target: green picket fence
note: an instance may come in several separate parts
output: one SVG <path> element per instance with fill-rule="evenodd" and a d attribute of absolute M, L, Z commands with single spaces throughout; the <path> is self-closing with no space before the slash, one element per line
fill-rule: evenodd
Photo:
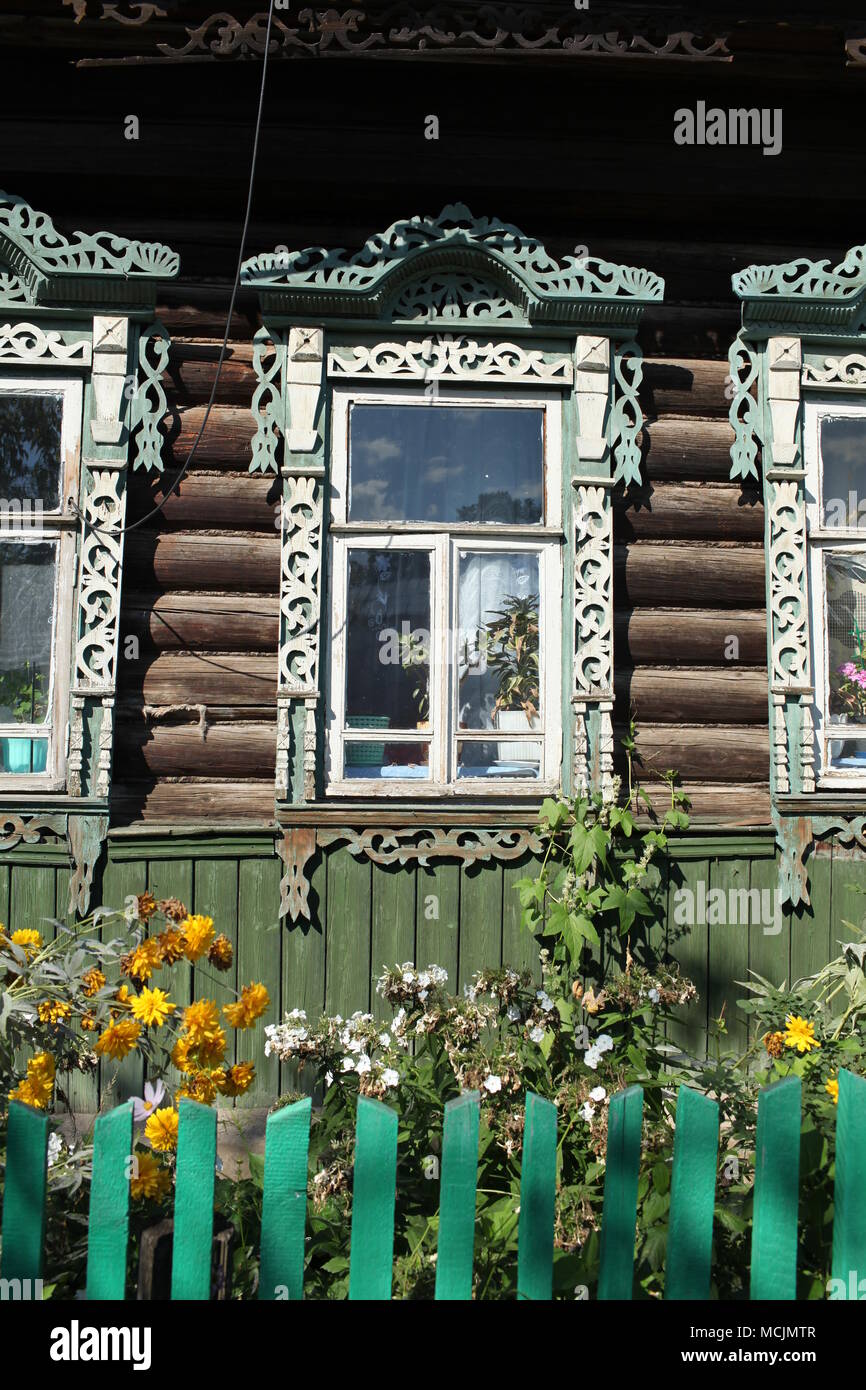
<path fill-rule="evenodd" d="M 796 1284 L 801 1085 L 793 1076 L 761 1091 L 758 1109 L 750 1298 L 794 1300 Z M 665 1289 L 667 1299 L 707 1299 L 710 1293 L 712 1232 L 719 1143 L 718 1104 L 700 1093 L 681 1086 L 677 1099 Z M 268 1117 L 266 1132 L 259 1299 L 302 1299 L 311 1101 L 307 1098 Z M 349 1299 L 380 1300 L 391 1297 L 397 1157 L 398 1114 L 378 1101 L 361 1098 L 358 1106 L 350 1252 Z M 210 1291 L 217 1114 L 214 1109 L 182 1100 L 178 1143 L 171 1292 L 172 1299 L 208 1300 Z M 475 1091 L 446 1104 L 442 1147 L 436 1299 L 465 1301 L 472 1296 L 480 1101 Z M 87 1267 L 87 1298 L 120 1300 L 125 1297 L 129 1204 L 128 1160 L 133 1148 L 132 1104 L 127 1102 L 96 1121 Z M 25 1280 L 40 1278 L 45 1232 L 48 1118 L 31 1107 L 10 1103 L 0 1278 Z M 643 1107 L 643 1088 L 633 1085 L 610 1100 L 598 1298 L 631 1299 Z M 518 1237 L 518 1299 L 548 1300 L 552 1297 L 554 1217 L 557 1151 L 557 1111 L 551 1103 L 531 1093 L 526 1100 Z M 840 1069 L 832 1260 L 833 1276 L 856 1288 L 866 1273 L 866 1080 Z"/>

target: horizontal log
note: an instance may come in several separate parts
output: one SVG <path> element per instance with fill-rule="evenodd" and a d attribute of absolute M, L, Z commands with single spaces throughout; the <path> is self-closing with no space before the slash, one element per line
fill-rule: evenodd
<path fill-rule="evenodd" d="M 764 554 L 761 548 L 720 544 L 636 542 L 630 545 L 614 547 L 614 592 L 615 610 L 629 607 L 762 608 L 765 600 Z"/>
<path fill-rule="evenodd" d="M 227 531 L 256 530 L 279 534 L 280 481 L 272 474 L 231 473 L 216 475 L 190 470 L 147 526 L 152 528 L 175 527 L 203 528 Z M 134 473 L 130 489 L 129 513 L 131 521 L 144 516 L 163 500 L 173 481 L 174 473 L 169 471 L 156 478 Z"/>
<path fill-rule="evenodd" d="M 276 707 L 277 659 L 275 650 L 272 655 L 163 653 L 151 662 L 126 662 L 121 664 L 119 688 L 120 697 L 127 706 L 139 696 L 144 703 L 154 706 L 233 705 L 241 706 Z"/>
<path fill-rule="evenodd" d="M 615 691 L 617 699 L 614 718 L 623 719 L 628 709 L 640 727 L 642 723 L 675 724 L 768 724 L 768 685 L 766 671 L 756 668 L 706 671 L 702 669 L 645 667 L 631 671 L 619 670 L 615 675 Z"/>
<path fill-rule="evenodd" d="M 234 651 L 275 651 L 278 643 L 279 617 L 278 597 L 198 594 L 190 595 L 126 594 L 123 607 L 123 633 L 135 633 L 144 649 L 184 649 Z"/>
<path fill-rule="evenodd" d="M 627 494 L 616 493 L 614 505 L 615 540 L 628 541 L 639 539 L 692 539 L 762 541 L 764 532 L 764 513 L 759 491 L 746 492 L 737 484 L 682 484 L 658 482 L 640 490 L 630 489 Z"/>
<path fill-rule="evenodd" d="M 730 369 L 726 358 L 715 360 L 683 357 L 665 360 L 645 358 L 643 364 L 643 376 L 639 397 L 645 416 L 684 415 L 727 419 L 730 403 L 725 393 Z M 644 261 L 638 264 L 651 264 Z"/>
<path fill-rule="evenodd" d="M 697 610 L 693 611 L 638 609 L 615 615 L 615 667 L 654 664 L 717 665 L 736 670 L 751 664 L 766 668 L 767 640 L 765 613 L 754 610 Z"/>
<path fill-rule="evenodd" d="M 730 451 L 734 436 L 728 419 L 709 419 L 666 416 L 646 423 L 642 433 L 643 475 L 652 481 L 664 478 L 724 481 L 729 478 L 731 465 Z"/>
<path fill-rule="evenodd" d="M 151 776 L 205 776 L 236 777 L 243 780 L 274 777 L 276 754 L 276 721 L 268 724 L 215 725 L 211 727 L 194 725 L 170 725 L 155 723 L 118 725 L 118 747 L 125 776 L 131 778 Z"/>
<path fill-rule="evenodd" d="M 767 827 L 771 820 L 771 807 L 768 784 L 759 784 L 691 782 L 683 780 L 678 789 L 688 797 L 690 804 L 688 813 L 691 827 Z M 670 796 L 666 787 L 648 779 L 645 789 L 656 812 L 661 815 L 670 806 Z"/>
<path fill-rule="evenodd" d="M 249 405 L 245 406 L 214 405 L 208 414 L 206 423 L 193 457 L 199 466 L 228 467 L 237 470 L 247 470 L 251 459 L 251 442 L 255 433 L 255 419 Z M 162 451 L 163 465 L 167 469 L 180 467 L 186 462 L 204 420 L 206 411 L 204 406 L 179 406 L 174 404 L 164 422 L 167 438 Z"/>
<path fill-rule="evenodd" d="M 167 374 L 164 384 L 167 393 L 178 403 L 206 403 L 213 388 L 222 344 L 221 341 L 194 341 L 184 340 L 172 343 Z M 249 406 L 256 386 L 256 377 L 253 367 L 251 342 L 229 341 L 220 371 L 215 398 L 215 402 Z"/>
<path fill-rule="evenodd" d="M 126 539 L 126 569 L 135 586 L 141 588 L 180 589 L 267 593 L 279 593 L 280 538 L 277 533 L 245 537 L 164 533 L 156 537 L 136 530 Z"/>
<path fill-rule="evenodd" d="M 187 823 L 207 827 L 215 822 L 230 823 L 241 822 L 271 827 L 274 819 L 274 788 L 272 782 L 264 779 L 240 782 L 194 779 L 181 781 L 125 780 L 118 778 L 114 783 L 111 800 L 112 825 L 128 825 L 143 821 L 153 824 Z"/>
<path fill-rule="evenodd" d="M 659 780 L 668 769 L 677 772 L 683 781 L 726 782 L 733 780 L 744 783 L 767 782 L 769 778 L 770 740 L 766 721 L 763 726 L 702 727 L 681 724 L 675 727 L 645 723 L 638 726 L 636 760 L 638 779 Z M 615 763 L 624 762 L 624 757 L 615 751 Z"/>

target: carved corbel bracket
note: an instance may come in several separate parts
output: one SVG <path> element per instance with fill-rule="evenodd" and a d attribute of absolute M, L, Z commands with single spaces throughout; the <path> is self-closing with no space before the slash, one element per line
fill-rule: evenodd
<path fill-rule="evenodd" d="M 67 826 L 67 837 L 74 868 L 69 884 L 69 913 L 76 913 L 81 917 L 86 916 L 89 910 L 93 875 L 108 833 L 108 814 L 93 815 L 69 815 Z"/>
<path fill-rule="evenodd" d="M 576 352 L 575 391 L 577 404 L 579 431 L 577 446 L 579 459 L 598 463 L 605 458 L 607 450 L 606 427 L 610 396 L 610 343 L 606 337 L 594 335 L 582 335 L 577 337 Z"/>
<path fill-rule="evenodd" d="M 642 379 L 642 353 L 636 340 L 617 344 L 614 351 L 613 370 L 614 387 L 611 420 L 611 442 L 615 465 L 613 476 L 616 482 L 622 481 L 626 484 L 640 484 L 641 449 L 638 441 L 643 425 L 643 417 L 638 395 Z"/>
<path fill-rule="evenodd" d="M 293 454 L 313 454 L 317 451 L 318 437 L 315 425 L 316 413 L 322 388 L 323 370 L 323 329 L 319 327 L 291 327 L 289 332 L 286 377 L 288 405 L 287 450 Z"/>
<path fill-rule="evenodd" d="M 127 373 L 129 323 L 126 317 L 94 316 L 93 323 L 92 379 L 93 411 L 90 426 L 92 440 L 95 444 L 116 445 L 120 443 L 123 427 L 124 384 Z"/>

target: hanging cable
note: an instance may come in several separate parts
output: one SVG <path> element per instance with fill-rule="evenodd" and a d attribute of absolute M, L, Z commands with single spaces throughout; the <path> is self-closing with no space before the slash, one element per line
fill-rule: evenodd
<path fill-rule="evenodd" d="M 188 471 L 204 432 L 213 406 L 227 349 L 233 312 L 239 285 L 249 226 L 254 189 L 265 92 L 269 49 L 275 0 L 269 0 L 268 18 L 265 38 L 261 78 L 245 213 L 236 268 L 223 338 L 212 388 L 199 429 L 187 456 L 171 486 L 164 494 L 160 502 L 138 521 L 120 528 L 104 527 L 89 521 L 76 503 L 72 501 L 69 508 L 90 530 L 114 536 L 118 536 L 138 528 L 162 511 L 170 496 L 174 494 Z"/>

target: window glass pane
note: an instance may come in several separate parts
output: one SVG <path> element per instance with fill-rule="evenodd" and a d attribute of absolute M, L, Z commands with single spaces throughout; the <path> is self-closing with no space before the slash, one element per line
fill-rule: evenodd
<path fill-rule="evenodd" d="M 0 393 L 0 508 L 13 514 L 23 512 L 33 525 L 39 506 L 46 511 L 58 510 L 61 499 L 61 429 L 63 398 L 61 394 L 14 396 Z"/>
<path fill-rule="evenodd" d="M 459 779 L 472 778 L 529 778 L 536 779 L 540 777 L 542 745 L 536 741 L 516 739 L 490 741 L 470 740 L 458 742 L 458 775 Z"/>
<path fill-rule="evenodd" d="M 411 730 L 430 727 L 430 551 L 370 549 L 352 547 L 348 553 L 347 629 L 346 640 L 346 727 L 363 729 L 384 728 Z"/>
<path fill-rule="evenodd" d="M 828 417 L 821 418 L 820 431 L 822 470 L 822 524 L 829 528 L 835 527 L 845 529 L 866 528 L 866 417 Z"/>
<path fill-rule="evenodd" d="M 539 408 L 474 407 L 467 405 L 352 405 L 350 415 L 349 520 L 404 520 L 450 523 L 533 524 L 543 521 L 543 410 Z"/>
<path fill-rule="evenodd" d="M 833 768 L 866 771 L 866 744 L 853 736 L 858 726 L 862 734 L 866 725 L 866 552 L 855 553 L 839 551 L 826 557 L 827 634 L 829 706 L 827 728 L 834 735 L 826 740 L 827 760 Z M 852 737 L 845 737 L 846 729 L 850 729 Z"/>
<path fill-rule="evenodd" d="M 47 738 L 25 738 L 9 737 L 0 739 L 0 760 L 2 760 L 2 771 L 7 774 L 27 774 L 44 772 L 46 768 L 48 744 Z"/>
<path fill-rule="evenodd" d="M 347 779 L 368 778 L 429 780 L 429 744 L 417 742 L 405 743 L 363 742 L 346 739 L 344 757 L 345 766 L 344 774 Z"/>
<path fill-rule="evenodd" d="M 24 544 L 0 541 L 0 724 L 41 724 L 48 720 L 55 587 L 56 548 L 53 543 Z"/>
<path fill-rule="evenodd" d="M 504 729 L 523 733 L 539 728 L 540 698 L 539 663 L 539 554 L 502 552 L 460 553 L 459 570 L 457 674 L 458 729 Z"/>

